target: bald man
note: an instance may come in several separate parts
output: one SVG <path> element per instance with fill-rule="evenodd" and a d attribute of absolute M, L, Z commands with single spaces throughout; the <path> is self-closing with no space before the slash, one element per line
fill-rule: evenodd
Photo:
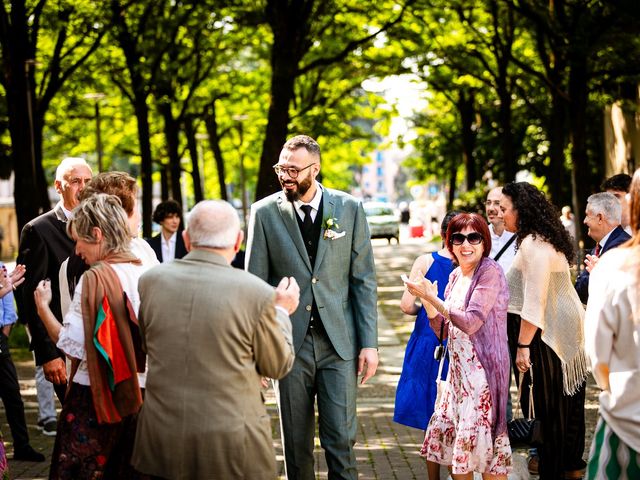
<path fill-rule="evenodd" d="M 223 201 L 205 201 L 197 204 L 190 214 L 188 228 L 182 234 L 189 253 L 184 257 L 151 269 L 138 281 L 141 300 L 139 320 L 144 348 L 149 356 L 145 400 L 139 417 L 132 463 L 137 470 L 156 477 L 171 479 L 212 478 L 276 479 L 276 465 L 270 423 L 261 395 L 261 376 L 280 379 L 291 370 L 294 359 L 291 323 L 288 316 L 298 307 L 299 288 L 294 277 L 283 278 L 275 289 L 255 276 L 229 266 L 243 240 L 238 214 L 231 205 Z"/>

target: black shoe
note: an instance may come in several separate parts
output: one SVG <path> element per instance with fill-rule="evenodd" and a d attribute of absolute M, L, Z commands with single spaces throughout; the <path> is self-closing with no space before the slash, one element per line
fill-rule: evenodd
<path fill-rule="evenodd" d="M 13 460 L 21 461 L 36 462 L 44 462 L 46 457 L 42 454 L 36 451 L 29 445 L 28 445 L 18 450 L 14 450 Z"/>

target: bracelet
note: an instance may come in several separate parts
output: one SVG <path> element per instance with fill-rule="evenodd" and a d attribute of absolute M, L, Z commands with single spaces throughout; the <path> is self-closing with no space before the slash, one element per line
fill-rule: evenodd
<path fill-rule="evenodd" d="M 526 348 L 526 349 L 530 348 L 530 345 L 532 344 L 522 344 L 518 343 L 517 346 L 517 348 Z"/>

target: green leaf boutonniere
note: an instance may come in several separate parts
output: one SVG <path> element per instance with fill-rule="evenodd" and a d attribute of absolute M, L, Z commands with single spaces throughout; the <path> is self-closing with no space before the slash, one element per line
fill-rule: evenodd
<path fill-rule="evenodd" d="M 324 232 L 323 239 L 335 240 L 340 238 L 346 235 L 345 231 L 340 232 L 338 231 L 340 227 L 337 222 L 337 218 L 332 218 L 330 217 L 325 219 L 323 223 Z"/>

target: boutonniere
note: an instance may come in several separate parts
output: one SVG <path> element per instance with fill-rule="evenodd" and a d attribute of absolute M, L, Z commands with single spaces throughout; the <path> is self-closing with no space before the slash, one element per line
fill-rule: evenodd
<path fill-rule="evenodd" d="M 324 239 L 335 240 L 340 238 L 346 235 L 346 231 L 338 232 L 340 227 L 337 222 L 337 218 L 332 218 L 330 217 L 325 219 L 323 224 L 324 230 L 325 228 L 323 237 Z"/>

